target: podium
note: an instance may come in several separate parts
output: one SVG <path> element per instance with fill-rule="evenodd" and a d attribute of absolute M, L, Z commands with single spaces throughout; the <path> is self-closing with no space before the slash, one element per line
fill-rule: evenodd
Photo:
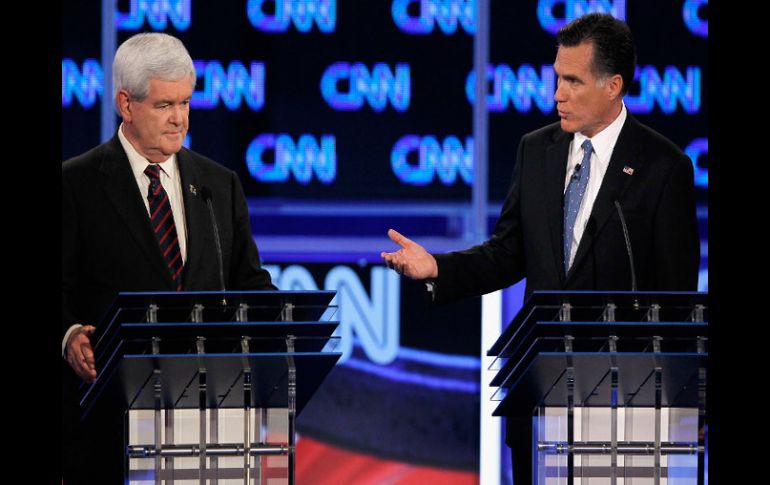
<path fill-rule="evenodd" d="M 125 484 L 214 483 L 295 483 L 295 419 L 342 355 L 337 350 L 340 337 L 331 336 L 340 322 L 332 320 L 337 309 L 329 304 L 336 293 L 332 291 L 231 291 L 227 292 L 183 292 L 119 293 L 92 339 L 98 375 L 94 383 L 81 386 L 80 402 L 85 420 L 94 411 L 105 409 L 123 414 Z"/>
<path fill-rule="evenodd" d="M 488 352 L 494 359 L 491 370 L 498 371 L 490 384 L 498 388 L 491 399 L 499 401 L 494 416 L 532 417 L 532 477 L 535 484 L 702 484 L 706 475 L 706 394 L 708 326 L 707 294 L 692 292 L 556 292 L 534 292 Z"/>

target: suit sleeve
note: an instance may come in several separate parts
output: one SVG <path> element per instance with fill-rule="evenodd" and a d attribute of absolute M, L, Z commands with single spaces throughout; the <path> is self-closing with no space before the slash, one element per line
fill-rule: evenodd
<path fill-rule="evenodd" d="M 73 293 L 77 280 L 77 267 L 76 256 L 78 251 L 77 246 L 78 221 L 71 187 L 66 178 L 62 176 L 62 301 L 62 326 L 61 337 L 63 337 L 70 326 L 79 322 L 75 315 L 72 307 L 74 299 Z"/>
<path fill-rule="evenodd" d="M 468 296 L 476 296 L 507 287 L 523 278 L 525 271 L 523 248 L 523 239 L 520 206 L 520 188 L 523 178 L 525 137 L 520 141 L 513 173 L 512 182 L 491 238 L 483 243 L 463 251 L 434 255 L 438 265 L 438 277 L 435 282 L 434 302 L 438 304 L 456 300 Z"/>
<path fill-rule="evenodd" d="M 682 158 L 675 163 L 663 189 L 654 226 L 653 240 L 656 281 L 656 287 L 663 291 L 697 291 L 698 274 L 700 261 L 700 252 L 696 210 L 693 169 L 689 159 L 682 154 Z"/>
<path fill-rule="evenodd" d="M 233 254 L 229 273 L 230 277 L 228 288 L 243 290 L 277 290 L 277 288 L 271 281 L 270 275 L 261 265 L 258 250 L 253 238 L 247 204 L 240 182 L 234 171 L 231 175 L 231 185 L 233 206 L 232 210 L 233 218 Z"/>

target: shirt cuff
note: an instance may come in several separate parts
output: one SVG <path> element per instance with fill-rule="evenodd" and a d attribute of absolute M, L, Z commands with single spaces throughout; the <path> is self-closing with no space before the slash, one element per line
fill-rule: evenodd
<path fill-rule="evenodd" d="M 67 331 L 64 336 L 62 343 L 62 350 L 61 352 L 62 358 L 66 358 L 66 346 L 70 336 L 73 331 L 79 328 L 83 327 L 83 325 L 81 324 L 73 324 Z"/>

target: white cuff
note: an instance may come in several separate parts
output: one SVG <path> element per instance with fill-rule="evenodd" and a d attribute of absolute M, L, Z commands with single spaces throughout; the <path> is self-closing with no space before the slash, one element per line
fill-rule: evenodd
<path fill-rule="evenodd" d="M 83 327 L 83 325 L 81 324 L 73 324 L 67 331 L 64 336 L 62 343 L 62 350 L 61 352 L 62 358 L 66 358 L 65 353 L 67 343 L 72 332 L 77 329 Z"/>

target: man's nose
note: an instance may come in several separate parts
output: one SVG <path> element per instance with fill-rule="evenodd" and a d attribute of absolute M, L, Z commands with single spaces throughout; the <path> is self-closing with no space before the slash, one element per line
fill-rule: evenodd
<path fill-rule="evenodd" d="M 171 108 L 171 112 L 169 118 L 169 122 L 176 125 L 176 124 L 180 124 L 182 120 L 182 111 L 181 107 L 177 105 L 173 105 Z"/>
<path fill-rule="evenodd" d="M 562 102 L 566 101 L 566 93 L 565 89 L 562 88 L 562 83 L 561 83 L 557 81 L 557 88 L 554 94 L 554 100 L 557 102 Z"/>

